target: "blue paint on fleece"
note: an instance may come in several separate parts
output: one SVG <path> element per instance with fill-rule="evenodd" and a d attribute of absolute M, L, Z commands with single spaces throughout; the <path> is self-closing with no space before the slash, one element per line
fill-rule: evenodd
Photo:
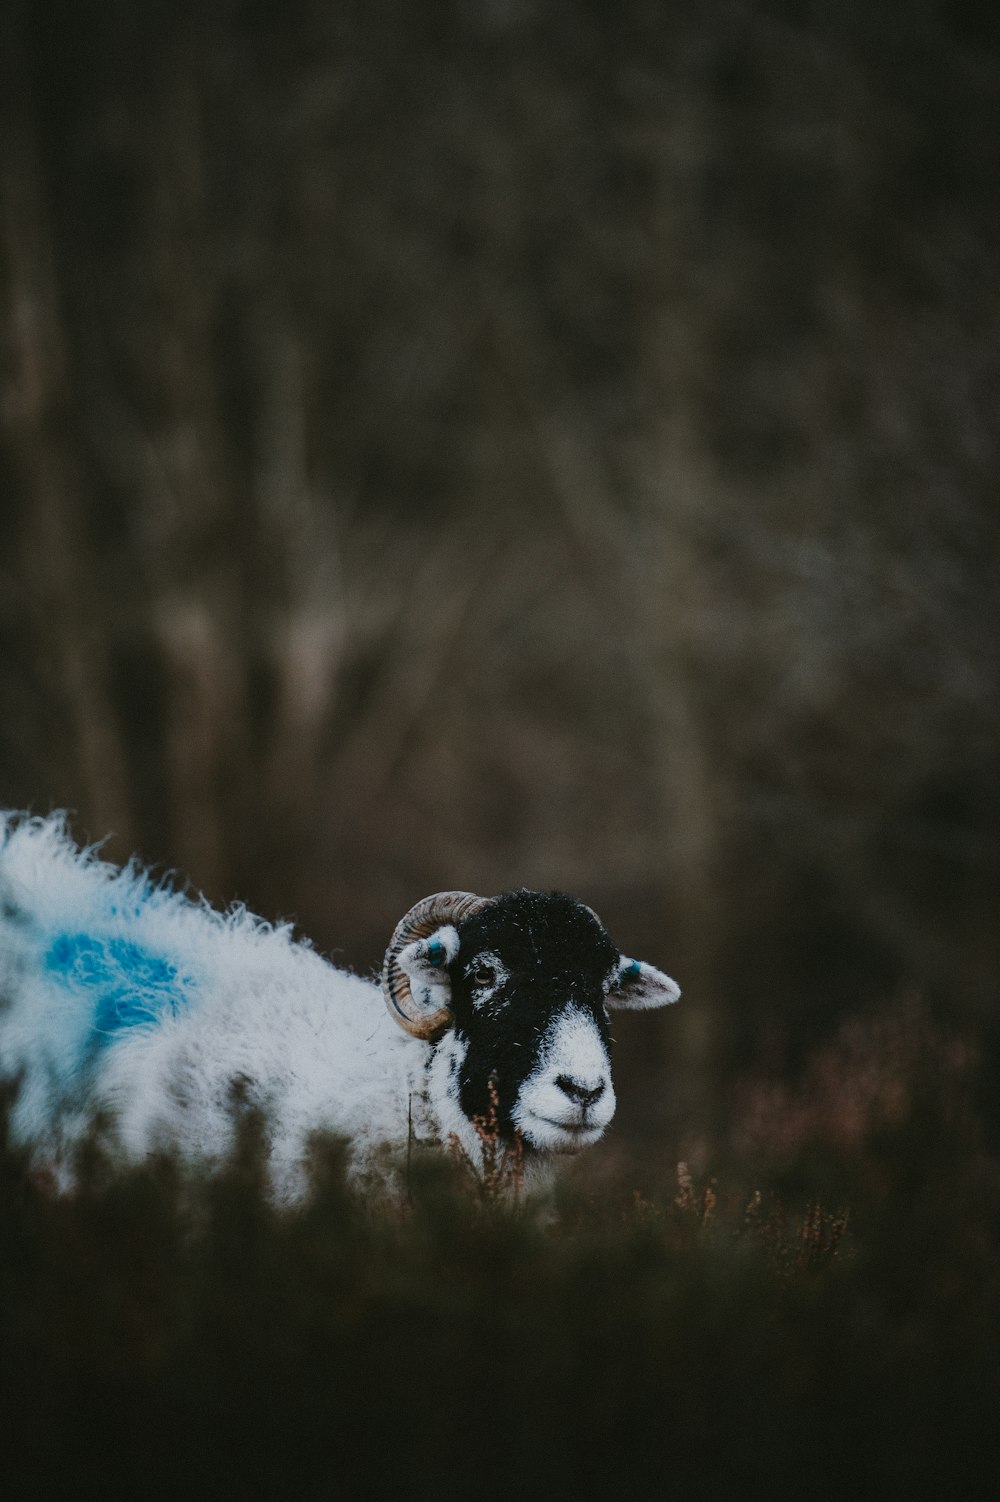
<path fill-rule="evenodd" d="M 119 1033 L 132 1026 L 159 1022 L 163 1017 L 177 1015 L 189 1000 L 195 982 L 168 959 L 147 950 L 129 939 L 79 933 L 58 935 L 45 953 L 44 965 L 53 978 L 69 989 L 90 993 L 93 1003 L 93 1027 L 102 1040 L 110 1042 Z"/>

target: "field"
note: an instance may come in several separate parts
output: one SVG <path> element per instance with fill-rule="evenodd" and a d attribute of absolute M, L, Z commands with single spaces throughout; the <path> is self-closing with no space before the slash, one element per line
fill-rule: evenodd
<path fill-rule="evenodd" d="M 552 1201 L 523 1203 L 511 1182 L 477 1185 L 456 1156 L 414 1161 L 399 1201 L 374 1205 L 346 1185 L 337 1143 L 317 1142 L 311 1199 L 292 1210 L 270 1207 L 263 1190 L 263 1120 L 243 1114 L 233 1159 L 212 1173 L 184 1172 L 168 1155 L 125 1170 L 99 1126 L 80 1156 L 78 1188 L 60 1197 L 13 1147 L 4 1152 L 0 1195 L 3 1472 L 13 1494 L 31 1496 L 314 1496 L 571 1497 L 626 1485 L 639 1496 L 975 1497 L 997 1450 L 997 1169 L 985 1154 L 975 1110 L 976 1068 L 953 1040 L 945 1059 L 911 1007 L 866 1037 L 870 1093 L 825 1117 L 813 1070 L 808 1118 L 795 1100 L 770 1101 L 771 1138 L 707 1148 L 712 1173 L 612 1152 L 573 1164 Z"/>

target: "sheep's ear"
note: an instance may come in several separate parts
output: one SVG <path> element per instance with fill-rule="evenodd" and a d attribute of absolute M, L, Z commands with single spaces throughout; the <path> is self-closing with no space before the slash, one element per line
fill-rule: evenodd
<path fill-rule="evenodd" d="M 681 993 L 678 984 L 663 972 L 646 963 L 622 956 L 609 975 L 607 985 L 607 1006 L 615 1008 L 643 1010 L 657 1008 L 677 1001 Z"/>
<path fill-rule="evenodd" d="M 460 941 L 456 928 L 450 924 L 439 928 L 427 937 L 411 942 L 398 953 L 396 960 L 408 979 L 412 998 L 420 1009 L 430 1014 L 440 1009 L 449 1007 L 451 998 L 450 978 L 447 967 L 457 955 Z"/>

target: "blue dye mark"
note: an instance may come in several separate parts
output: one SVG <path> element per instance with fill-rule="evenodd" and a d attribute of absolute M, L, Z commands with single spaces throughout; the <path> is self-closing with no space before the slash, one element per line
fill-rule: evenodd
<path fill-rule="evenodd" d="M 432 967 L 439 967 L 443 962 L 445 955 L 445 949 L 443 944 L 437 941 L 428 945 L 427 950 L 427 958 Z"/>
<path fill-rule="evenodd" d="M 188 1001 L 193 980 L 179 973 L 176 965 L 129 940 L 115 937 L 99 937 L 81 933 L 60 935 L 51 943 L 44 960 L 46 968 L 58 982 L 68 988 L 89 991 L 93 997 L 93 1027 L 107 1041 L 119 1032 L 134 1025 L 154 1023 L 167 1015 L 175 1015 Z"/>

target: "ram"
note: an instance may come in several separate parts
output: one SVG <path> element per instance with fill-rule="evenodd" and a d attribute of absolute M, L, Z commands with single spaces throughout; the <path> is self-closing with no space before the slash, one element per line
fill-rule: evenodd
<path fill-rule="evenodd" d="M 592 909 L 562 894 L 522 890 L 487 899 L 463 892 L 440 893 L 418 902 L 395 927 L 378 984 L 332 966 L 285 926 L 271 926 L 237 907 L 224 915 L 153 880 L 133 863 L 121 871 L 74 845 L 62 819 L 0 814 L 0 1073 L 17 1081 L 13 1134 L 49 1163 L 62 1164 L 97 1110 L 112 1115 L 123 1150 L 136 1157 L 164 1144 L 195 1160 L 224 1155 L 234 1128 L 234 1092 L 265 1110 L 270 1179 L 280 1200 L 302 1194 L 310 1138 L 319 1131 L 346 1138 L 351 1173 L 363 1181 L 386 1180 L 386 1162 L 419 1142 L 456 1143 L 480 1172 L 489 1143 L 515 1149 L 531 1177 L 556 1155 L 584 1148 L 601 1138 L 615 1111 L 608 1008 L 654 1008 L 678 999 L 677 984 L 652 966 L 621 955 Z"/>

